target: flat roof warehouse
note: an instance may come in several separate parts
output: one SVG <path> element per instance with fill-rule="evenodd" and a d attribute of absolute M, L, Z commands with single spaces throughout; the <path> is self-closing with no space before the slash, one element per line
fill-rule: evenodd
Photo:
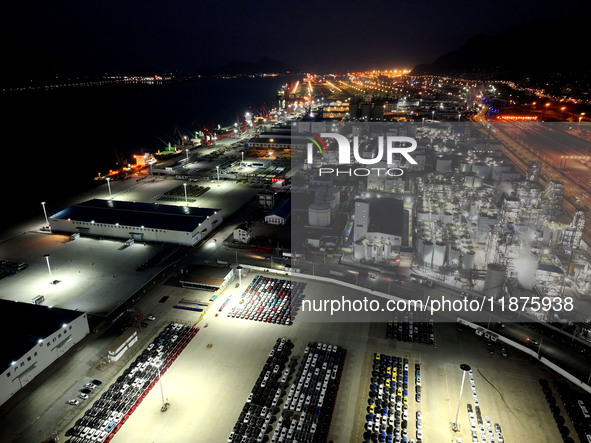
<path fill-rule="evenodd" d="M 219 209 L 203 208 L 152 203 L 143 203 L 113 200 L 92 199 L 69 207 L 55 214 L 50 217 L 50 225 L 53 231 L 60 232 L 80 233 L 89 235 L 122 238 L 133 238 L 139 240 L 192 245 L 196 243 L 207 235 L 222 222 L 222 218 Z"/>

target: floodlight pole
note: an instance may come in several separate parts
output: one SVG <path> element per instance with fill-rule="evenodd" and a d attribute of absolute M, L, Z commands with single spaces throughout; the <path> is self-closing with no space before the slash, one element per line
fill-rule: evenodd
<path fill-rule="evenodd" d="M 50 281 L 52 278 L 52 274 L 50 265 L 49 260 L 49 254 L 45 254 L 44 256 L 46 260 L 49 273 Z"/>
<path fill-rule="evenodd" d="M 45 218 L 46 222 L 46 226 L 49 227 L 49 223 L 45 206 L 46 202 L 41 202 Z"/>
<path fill-rule="evenodd" d="M 460 388 L 460 392 L 459 396 L 458 403 L 455 420 L 452 426 L 452 428 L 455 432 L 459 430 L 458 423 L 459 412 L 465 379 L 466 373 L 471 370 L 470 366 L 466 364 L 462 364 L 461 363 L 460 368 L 463 372 L 462 383 Z"/>

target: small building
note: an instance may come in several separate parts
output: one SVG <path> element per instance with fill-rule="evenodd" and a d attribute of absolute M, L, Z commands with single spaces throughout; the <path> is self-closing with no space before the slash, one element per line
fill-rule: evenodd
<path fill-rule="evenodd" d="M 216 291 L 224 288 L 233 276 L 233 271 L 225 267 L 221 267 L 197 265 L 192 265 L 183 272 L 180 278 L 180 283 L 182 287 L 186 288 L 212 291 Z"/>
<path fill-rule="evenodd" d="M 258 207 L 264 210 L 272 210 L 275 206 L 277 197 L 277 193 L 269 190 L 264 191 L 257 194 L 258 202 Z"/>
<path fill-rule="evenodd" d="M 272 211 L 265 217 L 265 223 L 277 225 L 285 225 L 291 214 L 291 198 L 289 198 L 284 200 Z"/>
<path fill-rule="evenodd" d="M 1 360 L 2 374 L 0 378 L 0 404 L 4 403 L 87 335 L 90 332 L 86 313 L 82 312 L 34 304 L 4 300 L 0 300 L 0 310 L 3 314 L 5 321 L 0 322 L 0 334 L 6 338 L 3 347 Z"/>
<path fill-rule="evenodd" d="M 239 225 L 234 229 L 233 234 L 233 238 L 234 242 L 238 242 L 247 244 L 251 241 L 252 237 L 252 231 L 250 227 L 247 223 L 244 223 Z"/>
<path fill-rule="evenodd" d="M 134 344 L 138 341 L 137 329 L 129 328 L 110 345 L 107 351 L 107 357 L 110 362 L 115 362 L 119 360 L 126 352 L 132 348 Z"/>
<path fill-rule="evenodd" d="M 169 243 L 191 246 L 196 244 L 221 225 L 222 217 L 219 209 L 199 208 L 195 207 L 111 200 L 92 199 L 69 207 L 49 217 L 50 226 L 53 232 L 78 233 L 89 236 L 128 239 L 139 241 Z"/>

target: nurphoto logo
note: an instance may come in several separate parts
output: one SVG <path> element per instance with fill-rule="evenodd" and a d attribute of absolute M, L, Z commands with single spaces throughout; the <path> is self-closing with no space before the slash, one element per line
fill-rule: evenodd
<path fill-rule="evenodd" d="M 358 136 L 353 137 L 352 145 L 344 135 L 336 133 L 321 133 L 320 136 L 309 132 L 306 138 L 311 141 L 307 144 L 307 164 L 313 164 L 314 151 L 316 147 L 324 157 L 329 155 L 329 151 L 324 139 L 333 139 L 337 142 L 338 165 L 352 165 L 352 152 L 354 163 L 362 165 L 375 165 L 384 162 L 389 165 L 399 164 L 394 155 L 400 155 L 411 165 L 418 164 L 410 154 L 417 148 L 417 141 L 411 137 L 401 136 L 378 136 L 377 141 L 377 154 L 372 158 L 361 157 Z M 319 175 L 331 174 L 344 175 L 366 176 L 374 172 L 379 175 L 400 176 L 405 172 L 400 168 L 355 168 L 344 171 L 337 168 L 321 167 L 319 171 Z"/>

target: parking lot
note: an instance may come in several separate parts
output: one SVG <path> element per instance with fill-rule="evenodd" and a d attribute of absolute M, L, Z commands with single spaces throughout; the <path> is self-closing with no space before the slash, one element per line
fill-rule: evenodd
<path fill-rule="evenodd" d="M 423 441 L 447 441 L 459 437 L 466 442 L 472 441 L 467 404 L 474 404 L 468 379 L 463 392 L 459 416 L 460 431 L 454 433 L 450 427 L 455 418 L 462 375 L 458 364 L 467 362 L 472 367 L 483 419 L 489 416 L 494 431 L 494 422 L 500 425 L 505 441 L 559 441 L 560 437 L 537 381 L 541 376 L 550 379 L 554 376 L 545 368 L 513 351 L 505 358 L 498 352 L 491 356 L 481 338 L 468 331 L 457 331 L 454 323 L 433 325 L 439 338 L 436 347 L 393 341 L 384 337 L 384 325 L 365 323 L 310 323 L 298 318 L 290 328 L 270 323 L 216 316 L 217 308 L 227 298 L 223 295 L 215 301 L 203 320 L 209 326 L 202 329 L 163 377 L 164 393 L 171 403 L 167 412 L 160 412 L 160 394 L 152 390 L 111 441 L 122 442 L 133 440 L 143 441 L 176 442 L 188 436 L 199 442 L 226 441 L 233 430 L 278 338 L 285 337 L 294 344 L 290 357 L 302 357 L 309 342 L 336 344 L 347 350 L 340 387 L 337 394 L 327 439 L 337 441 L 363 441 L 367 423 L 369 382 L 372 376 L 374 352 L 408 359 L 411 378 L 415 363 L 420 365 L 421 385 L 421 403 L 416 402 L 416 384 L 409 382 L 409 416 L 415 414 L 409 425 L 409 436 L 416 438 L 416 414 L 420 406 Z M 316 293 L 326 291 L 321 284 L 306 282 L 306 296 L 314 297 Z M 251 281 L 244 278 L 242 288 L 226 290 L 241 293 Z M 220 411 L 213 424 L 212 410 Z M 233 297 L 230 303 L 237 303 L 240 297 Z"/>

